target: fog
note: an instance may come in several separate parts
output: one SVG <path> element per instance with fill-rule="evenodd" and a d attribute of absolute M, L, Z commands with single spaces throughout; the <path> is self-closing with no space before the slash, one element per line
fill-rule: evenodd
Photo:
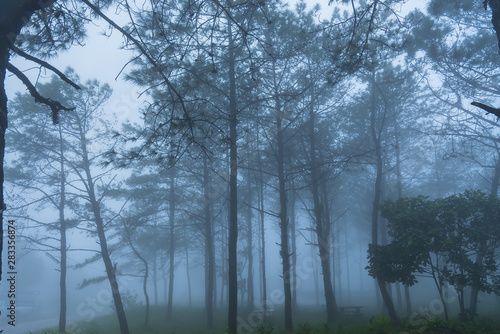
<path fill-rule="evenodd" d="M 491 12 L 468 1 L 461 8 L 438 1 L 393 3 L 324 1 L 316 8 L 311 1 L 236 2 L 168 1 L 114 3 L 98 12 L 83 1 L 70 10 L 57 1 L 29 19 L 12 47 L 5 84 L 10 122 L 5 135 L 4 238 L 0 300 L 0 331 L 22 333 L 50 328 L 56 332 L 184 333 L 260 333 L 268 328 L 293 332 L 306 322 L 321 328 L 368 326 L 379 319 L 401 330 L 424 330 L 433 319 L 475 321 L 482 317 L 494 317 L 500 307 L 499 232 L 500 207 L 497 195 L 500 182 L 499 120 L 498 79 L 500 72 L 496 34 L 491 25 Z M 38 23 L 47 17 L 60 22 L 60 46 Z M 24 48 L 66 74 L 26 58 L 17 48 Z M 77 22 L 88 18 L 87 38 L 80 37 Z"/>

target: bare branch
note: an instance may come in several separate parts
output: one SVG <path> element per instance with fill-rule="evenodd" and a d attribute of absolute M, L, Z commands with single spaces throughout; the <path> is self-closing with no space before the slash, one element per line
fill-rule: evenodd
<path fill-rule="evenodd" d="M 73 87 L 78 90 L 82 88 L 81 87 L 70 79 L 63 73 L 59 70 L 50 64 L 44 61 L 26 53 L 13 45 L 12 44 L 9 48 L 17 54 L 46 68 L 57 74 L 62 80 L 69 84 Z"/>
<path fill-rule="evenodd" d="M 52 100 L 52 99 L 44 97 L 40 94 L 36 88 L 24 74 L 24 73 L 10 63 L 7 63 L 7 69 L 22 81 L 25 85 L 33 98 L 34 98 L 36 102 L 44 104 L 50 107 L 52 119 L 54 124 L 58 124 L 58 115 L 61 110 L 67 111 L 71 111 L 75 110 L 75 106 L 71 108 L 63 106 L 60 102 Z"/>

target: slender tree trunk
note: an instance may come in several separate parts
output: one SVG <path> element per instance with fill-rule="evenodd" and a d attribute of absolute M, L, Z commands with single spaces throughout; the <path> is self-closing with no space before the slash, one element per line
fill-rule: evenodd
<path fill-rule="evenodd" d="M 397 121 L 396 124 L 395 136 L 396 142 L 396 164 L 397 182 L 397 186 L 398 198 L 401 198 L 403 195 L 403 191 L 401 165 L 401 148 L 399 139 L 400 135 L 399 124 Z M 406 306 L 406 311 L 408 316 L 412 314 L 411 297 L 409 287 L 408 285 L 404 285 L 404 289 Z"/>
<path fill-rule="evenodd" d="M 262 296 L 262 300 L 264 311 L 264 321 L 267 321 L 267 289 L 266 266 L 266 253 L 265 230 L 265 216 L 264 209 L 265 211 L 264 202 L 264 183 L 263 176 L 262 163 L 259 153 L 258 157 L 259 169 L 259 178 L 260 176 L 259 185 L 259 206 L 260 228 L 261 252 L 261 260 Z"/>
<path fill-rule="evenodd" d="M 313 277 L 315 294 L 316 305 L 320 305 L 319 298 L 319 271 L 316 260 L 314 263 L 313 273 Z M 315 244 L 311 244 L 311 258 L 314 259 L 316 258 L 316 246 Z M 311 241 L 317 241 L 316 239 L 317 237 L 313 230 L 311 230 Z"/>
<path fill-rule="evenodd" d="M 105 231 L 104 222 L 101 215 L 100 205 L 96 195 L 94 181 L 92 177 L 90 164 L 88 156 L 87 143 L 87 139 L 83 130 L 80 118 L 77 115 L 77 119 L 79 127 L 80 143 L 82 148 L 83 158 L 83 166 L 85 173 L 88 194 L 95 220 L 97 233 L 101 250 L 101 254 L 111 289 L 120 328 L 121 334 L 128 334 L 129 332 L 128 325 L 124 308 L 120 293 L 116 275 L 117 264 L 112 264 L 106 238 Z"/>
<path fill-rule="evenodd" d="M 165 261 L 162 267 L 162 275 L 163 281 L 164 303 L 166 304 L 168 303 L 167 290 L 168 292 L 167 285 L 167 276 L 165 268 L 166 266 L 166 261 Z"/>
<path fill-rule="evenodd" d="M 404 285 L 405 298 L 406 304 L 406 311 L 408 316 L 412 314 L 412 308 L 411 299 L 410 290 L 408 285 Z"/>
<path fill-rule="evenodd" d="M 187 242 L 184 249 L 186 257 L 186 274 L 188 293 L 188 305 L 190 309 L 192 306 L 192 290 L 191 281 L 189 255 L 189 248 Z"/>
<path fill-rule="evenodd" d="M 500 182 L 500 155 L 497 154 L 497 159 L 495 165 L 494 174 L 492 179 L 491 194 L 493 195 L 497 195 L 498 193 L 499 186 Z"/>
<path fill-rule="evenodd" d="M 296 236 L 296 219 L 295 208 L 296 194 L 295 190 L 292 190 L 291 195 L 289 200 L 290 206 L 289 211 L 290 209 L 290 220 L 291 224 L 290 225 L 291 242 L 292 264 L 292 304 L 294 311 L 297 306 L 297 259 Z"/>
<path fill-rule="evenodd" d="M 157 305 L 158 305 L 158 281 L 157 283 L 158 277 L 158 266 L 157 251 L 155 251 L 153 257 L 153 282 L 154 300 L 154 304 Z M 155 230 L 156 228 L 156 222 L 155 224 Z"/>
<path fill-rule="evenodd" d="M 316 153 L 315 117 L 314 104 L 311 103 L 309 131 L 311 171 L 311 192 L 313 197 L 315 228 L 318 244 L 323 280 L 327 315 L 327 323 L 332 324 L 335 320 L 337 311 L 337 307 L 332 285 L 330 261 L 330 222 L 325 221 L 324 213 L 324 205 L 320 202 L 319 184 L 321 180 Z M 311 101 L 314 97 L 314 93 L 311 93 Z"/>
<path fill-rule="evenodd" d="M 429 262 L 431 265 L 431 274 L 435 284 L 438 290 L 443 307 L 444 312 L 445 316 L 445 320 L 448 321 L 448 312 L 446 303 L 444 299 L 443 288 L 443 286 L 439 280 L 440 274 L 437 265 L 439 262 L 437 258 L 438 257 L 436 254 L 436 266 L 432 265 L 432 260 L 430 254 L 429 257 Z"/>
<path fill-rule="evenodd" d="M 379 225 L 378 227 L 379 209 L 382 192 L 383 171 L 383 167 L 381 135 L 383 128 L 384 130 L 385 114 L 377 130 L 376 120 L 375 89 L 374 90 L 375 82 L 374 75 L 373 73 L 371 85 L 371 132 L 376 154 L 376 175 L 373 204 L 372 209 L 372 244 L 377 245 L 378 241 Z M 384 281 L 378 278 L 376 281 L 380 291 L 383 300 L 388 312 L 389 316 L 394 323 L 398 323 L 398 319 L 396 313 L 393 302 L 386 285 Z"/>
<path fill-rule="evenodd" d="M 474 319 L 477 314 L 477 309 L 478 295 L 480 291 L 481 282 L 481 278 L 480 269 L 483 265 L 483 260 L 486 254 L 487 249 L 486 240 L 481 240 L 480 246 L 474 264 L 475 270 L 473 271 L 472 278 L 470 297 L 469 307 L 469 311 L 471 319 Z"/>
<path fill-rule="evenodd" d="M 174 167 L 170 171 L 169 194 L 169 277 L 168 296 L 168 300 L 166 316 L 166 320 L 170 322 L 172 319 L 173 291 L 174 285 L 175 259 L 175 208 L 176 204 L 175 191 L 175 179 L 176 173 Z"/>
<path fill-rule="evenodd" d="M 59 333 L 65 333 L 66 325 L 67 299 L 66 281 L 67 271 L 67 248 L 66 231 L 67 229 L 64 211 L 65 205 L 65 184 L 66 180 L 65 177 L 64 154 L 64 149 L 61 126 L 59 124 L 60 164 L 60 201 L 59 205 L 60 237 L 60 304 L 59 327 Z"/>
<path fill-rule="evenodd" d="M 279 193 L 280 211 L 279 215 L 280 219 L 280 230 L 281 236 L 280 253 L 282 260 L 282 273 L 284 292 L 285 330 L 293 332 L 292 313 L 291 276 L 290 258 L 289 241 L 288 227 L 289 223 L 287 215 L 287 199 L 286 184 L 284 168 L 284 145 L 282 122 L 282 111 L 281 103 L 279 98 L 278 85 L 276 78 L 275 60 L 273 58 L 273 75 L 275 91 L 275 104 L 277 140 L 277 155 L 278 175 Z"/>
<path fill-rule="evenodd" d="M 205 244 L 205 262 L 206 266 L 205 271 L 205 307 L 207 327 L 209 329 L 213 329 L 213 312 L 214 290 L 214 265 L 215 267 L 212 229 L 212 225 L 210 191 L 210 179 L 207 155 L 203 155 L 203 182 L 204 200 Z"/>
<path fill-rule="evenodd" d="M 150 303 L 149 296 L 147 290 L 147 283 L 149 275 L 149 269 L 148 262 L 144 259 L 142 259 L 143 262 L 145 267 L 145 271 L 143 279 L 143 293 L 145 298 L 146 308 L 145 313 L 144 326 L 148 326 L 150 309 Z"/>
<path fill-rule="evenodd" d="M 251 309 L 254 304 L 254 286 L 253 275 L 254 277 L 253 268 L 253 241 L 252 210 L 252 204 L 253 194 L 250 169 L 248 170 L 247 181 L 248 203 L 246 212 L 247 228 L 247 249 L 248 267 L 247 278 L 248 304 L 248 308 Z"/>
<path fill-rule="evenodd" d="M 229 332 L 233 334 L 237 333 L 237 312 L 238 304 L 237 263 L 238 216 L 237 189 L 237 116 L 236 91 L 235 60 L 235 45 L 233 40 L 231 19 L 228 17 L 228 39 L 229 45 L 228 49 L 229 67 L 229 128 L 230 132 L 229 136 L 230 150 L 230 175 L 229 182 L 230 186 L 229 211 L 229 229 L 228 252 L 229 261 L 228 262 L 228 324 Z"/>
<path fill-rule="evenodd" d="M 149 266 L 147 261 L 139 252 L 135 247 L 132 242 L 132 238 L 131 237 L 130 232 L 126 226 L 127 239 L 132 250 L 139 260 L 143 263 L 144 267 L 143 286 L 143 292 L 145 300 L 146 305 L 145 310 L 144 327 L 148 326 L 150 309 L 150 302 L 149 295 L 147 291 L 147 283 L 149 275 Z"/>

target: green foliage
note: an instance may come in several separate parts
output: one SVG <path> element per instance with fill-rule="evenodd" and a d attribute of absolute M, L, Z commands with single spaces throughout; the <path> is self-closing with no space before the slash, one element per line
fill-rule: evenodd
<path fill-rule="evenodd" d="M 386 316 L 381 316 L 376 318 L 372 318 L 368 327 L 367 328 L 367 333 L 376 334 L 387 334 L 396 333 L 396 329 L 395 329 L 391 320 L 391 319 Z"/>
<path fill-rule="evenodd" d="M 270 334 L 273 332 L 274 328 L 271 324 L 267 323 L 269 324 L 261 324 L 257 326 L 257 333 L 260 334 Z"/>
<path fill-rule="evenodd" d="M 381 214 L 388 219 L 389 234 L 392 240 L 388 245 L 370 245 L 368 254 L 369 262 L 368 270 L 370 275 L 388 282 L 399 281 L 410 286 L 417 282 L 415 273 L 429 273 L 442 285 L 446 282 L 454 286 L 457 291 L 462 291 L 467 286 L 475 286 L 479 291 L 500 294 L 498 273 L 499 264 L 494 252 L 500 245 L 500 227 L 498 223 L 500 216 L 500 201 L 497 196 L 485 194 L 478 190 L 468 190 L 461 194 L 431 201 L 425 197 L 403 198 L 396 201 L 387 200 L 381 208 Z M 465 310 L 461 310 L 464 316 L 470 317 Z"/>
<path fill-rule="evenodd" d="M 325 324 L 317 323 L 315 315 L 319 315 L 317 309 L 300 308 L 306 313 L 310 321 L 305 321 L 297 325 L 293 334 L 384 334 L 398 333 L 419 334 L 426 333 L 439 334 L 443 333 L 470 334 L 477 333 L 492 334 L 500 333 L 499 324 L 492 319 L 481 319 L 477 321 L 463 322 L 457 319 L 448 321 L 438 318 L 428 319 L 424 318 L 418 321 L 418 325 L 406 323 L 399 327 L 395 327 L 387 316 L 374 317 L 370 319 L 368 323 L 364 320 L 359 320 L 353 323 L 351 319 L 349 328 L 338 327 L 334 329 Z M 212 334 L 223 333 L 226 326 L 226 316 L 225 312 L 216 313 L 215 319 L 215 326 L 213 330 L 207 330 L 203 324 L 193 323 L 193 318 L 201 317 L 204 311 L 200 309 L 184 308 L 180 307 L 174 310 L 176 317 L 172 323 L 166 323 L 164 317 L 164 307 L 158 307 L 152 306 L 150 324 L 146 329 L 143 325 L 143 307 L 136 307 L 127 311 L 131 333 L 152 334 Z M 68 329 L 68 334 L 83 333 L 103 333 L 116 334 L 120 332 L 115 315 L 107 315 L 93 320 L 89 322 L 85 320 L 78 324 L 77 330 Z M 269 334 L 289 333 L 276 324 L 276 320 L 270 323 L 259 325 L 250 332 L 243 331 L 242 333 Z M 37 334 L 58 333 L 55 329 L 36 332 Z"/>
<path fill-rule="evenodd" d="M 500 215 L 500 202 L 496 196 L 489 196 L 479 191 L 467 191 L 462 194 L 451 196 L 447 198 L 431 201 L 424 197 L 408 198 L 402 198 L 397 201 L 387 200 L 381 208 L 382 215 L 388 219 L 389 233 L 392 239 L 391 243 L 383 246 L 377 245 L 370 245 L 369 254 L 370 265 L 368 269 L 372 277 L 379 277 L 389 282 L 399 281 L 412 286 L 416 281 L 414 273 L 422 273 L 430 265 L 429 258 L 431 253 L 446 255 L 447 261 L 443 268 L 443 278 L 449 281 L 464 285 L 469 285 L 473 275 L 493 274 L 498 266 L 494 258 L 494 250 L 500 243 L 500 231 L 497 222 Z M 486 257 L 484 263 L 476 264 L 472 261 L 480 250 Z M 496 291 L 493 286 L 483 285 L 483 291 L 490 292 Z"/>

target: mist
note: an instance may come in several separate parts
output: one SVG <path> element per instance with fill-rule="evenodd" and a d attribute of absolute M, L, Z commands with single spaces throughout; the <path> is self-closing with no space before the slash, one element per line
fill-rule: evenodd
<path fill-rule="evenodd" d="M 500 167 L 498 91 L 500 62 L 494 4 L 482 6 L 471 0 L 458 5 L 442 2 L 327 1 L 318 5 L 303 1 L 207 1 L 85 2 L 41 1 L 16 13 L 13 4 L 5 5 L 4 23 L 15 17 L 17 24 L 0 25 L 0 48 L 5 48 L 0 103 L 0 154 L 2 158 L 3 248 L 0 293 L 0 329 L 10 334 L 45 330 L 56 333 L 306 333 L 443 331 L 451 327 L 486 332 L 499 329 L 495 316 L 499 309 Z"/>

